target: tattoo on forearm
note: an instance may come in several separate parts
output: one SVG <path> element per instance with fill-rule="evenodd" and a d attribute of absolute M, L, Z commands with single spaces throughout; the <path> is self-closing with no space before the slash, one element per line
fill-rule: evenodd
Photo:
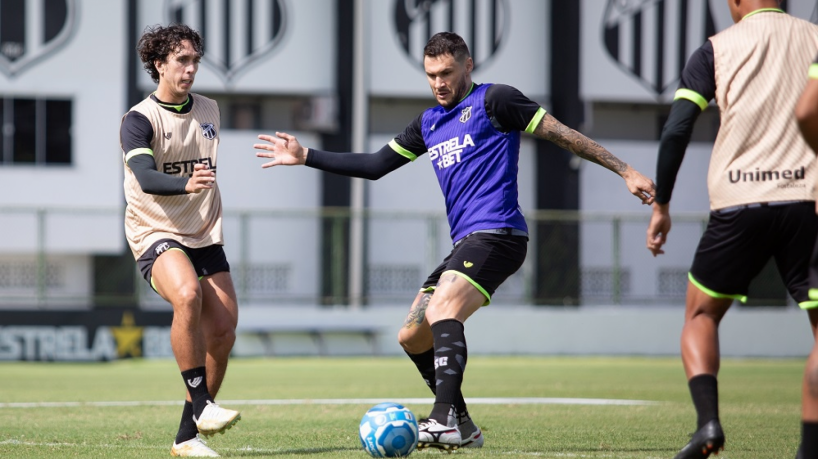
<path fill-rule="evenodd" d="M 603 147 L 591 139 L 572 129 L 564 125 L 551 115 L 546 114 L 537 128 L 535 129 L 534 134 L 539 137 L 550 141 L 582 158 L 600 165 L 614 172 L 623 172 L 628 169 L 628 165 L 612 154 Z"/>
<path fill-rule="evenodd" d="M 419 326 L 423 323 L 425 316 L 425 312 L 432 297 L 432 293 L 424 293 L 419 300 L 411 307 L 404 324 L 404 328 L 411 328 Z"/>

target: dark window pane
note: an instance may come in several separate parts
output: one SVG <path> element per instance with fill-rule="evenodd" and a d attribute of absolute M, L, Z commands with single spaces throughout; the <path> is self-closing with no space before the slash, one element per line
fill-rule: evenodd
<path fill-rule="evenodd" d="M 72 127 L 72 102 L 69 100 L 47 100 L 45 105 L 46 109 L 46 164 L 70 164 L 72 156 L 71 125 Z"/>
<path fill-rule="evenodd" d="M 44 0 L 45 21 L 44 38 L 45 38 L 44 42 L 47 43 L 57 36 L 66 24 L 67 14 L 67 0 Z"/>
<path fill-rule="evenodd" d="M 25 52 L 25 40 L 26 34 L 25 27 L 26 23 L 25 16 L 25 10 L 26 4 L 25 0 L 4 0 L 0 2 L 0 51 L 8 60 L 13 62 L 20 58 Z"/>
<path fill-rule="evenodd" d="M 257 130 L 261 128 L 260 115 L 260 107 L 258 104 L 250 103 L 235 103 L 230 106 L 231 118 L 230 129 L 249 130 Z"/>
<path fill-rule="evenodd" d="M 15 99 L 13 104 L 14 116 L 14 122 L 13 163 L 34 163 L 36 159 L 35 155 L 36 139 L 36 101 L 32 99 Z"/>

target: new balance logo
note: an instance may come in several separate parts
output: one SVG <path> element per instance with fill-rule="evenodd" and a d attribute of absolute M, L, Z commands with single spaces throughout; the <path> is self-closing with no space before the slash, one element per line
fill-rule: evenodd
<path fill-rule="evenodd" d="M 157 256 L 161 254 L 170 248 L 169 243 L 165 242 L 156 247 L 155 249 L 155 253 Z"/>
<path fill-rule="evenodd" d="M 187 379 L 187 383 L 191 388 L 195 388 L 199 386 L 201 383 L 203 379 L 204 378 L 200 376 L 192 379 Z"/>
<path fill-rule="evenodd" d="M 172 133 L 170 132 L 166 132 L 165 134 L 164 132 L 164 137 L 166 140 L 170 140 L 172 135 Z"/>
<path fill-rule="evenodd" d="M 472 262 L 464 261 L 464 267 L 469 268 L 470 268 L 475 264 Z"/>
<path fill-rule="evenodd" d="M 448 358 L 449 357 L 438 357 L 440 358 L 435 358 L 435 369 L 436 369 L 441 366 L 447 366 Z"/>

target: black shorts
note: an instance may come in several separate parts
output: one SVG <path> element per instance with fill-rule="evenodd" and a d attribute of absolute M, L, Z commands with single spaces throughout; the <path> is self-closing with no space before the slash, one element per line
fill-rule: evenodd
<path fill-rule="evenodd" d="M 483 233 L 473 233 L 459 241 L 451 252 L 426 280 L 423 285 L 421 291 L 430 292 L 434 290 L 444 272 L 452 271 L 467 280 L 486 296 L 485 306 L 489 304 L 492 296 L 498 287 L 521 267 L 526 257 L 528 237 L 524 236 Z"/>
<path fill-rule="evenodd" d="M 213 245 L 201 248 L 189 248 L 174 240 L 170 239 L 161 239 L 150 246 L 137 261 L 137 265 L 144 278 L 151 286 L 155 290 L 152 280 L 152 268 L 155 261 L 161 254 L 169 250 L 180 250 L 187 255 L 200 279 L 205 276 L 215 274 L 219 272 L 229 272 L 230 270 L 222 245 Z"/>
<path fill-rule="evenodd" d="M 809 300 L 809 284 L 808 279 L 809 259 L 818 234 L 818 217 L 815 212 L 815 203 L 810 201 L 785 204 L 755 204 L 735 210 L 711 212 L 707 227 L 699 243 L 689 275 L 690 281 L 702 291 L 715 298 L 731 298 L 745 301 L 750 282 L 763 268 L 770 258 L 774 258 L 781 277 L 795 301 L 800 304 Z"/>

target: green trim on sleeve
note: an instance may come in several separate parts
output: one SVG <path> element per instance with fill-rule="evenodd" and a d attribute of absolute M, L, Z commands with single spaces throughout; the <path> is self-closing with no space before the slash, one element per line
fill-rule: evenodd
<path fill-rule="evenodd" d="M 532 134 L 540 123 L 542 119 L 547 113 L 547 112 L 544 108 L 540 107 L 528 125 L 525 130 L 526 133 Z"/>
<path fill-rule="evenodd" d="M 688 273 L 688 277 L 691 283 L 695 285 L 699 290 L 711 297 L 719 299 L 733 299 L 741 301 L 742 303 L 746 303 L 747 299 L 747 295 L 735 294 L 724 294 L 716 292 L 704 286 L 693 277 L 692 273 Z"/>
<path fill-rule="evenodd" d="M 808 75 L 810 79 L 818 79 L 818 63 L 814 63 L 810 65 Z"/>
<path fill-rule="evenodd" d="M 451 273 L 460 277 L 464 279 L 470 283 L 486 297 L 486 301 L 484 302 L 482 306 L 488 306 L 491 302 L 491 297 L 487 291 L 476 282 L 467 275 L 458 271 L 454 270 L 448 270 L 441 274 L 441 276 L 447 273 Z"/>
<path fill-rule="evenodd" d="M 399 145 L 393 138 L 388 144 L 395 152 L 405 157 L 411 161 L 415 161 L 417 159 L 417 155 Z"/>
<path fill-rule="evenodd" d="M 703 112 L 708 106 L 708 101 L 704 97 L 698 93 L 692 90 L 684 88 L 681 88 L 676 91 L 674 98 L 674 101 L 680 99 L 685 99 L 690 101 L 694 103 L 700 107 Z"/>
<path fill-rule="evenodd" d="M 814 300 L 818 301 L 818 288 L 811 288 L 808 293 L 810 300 Z"/>
<path fill-rule="evenodd" d="M 125 158 L 125 162 L 138 155 L 146 154 L 152 156 L 153 156 L 153 151 L 149 148 L 138 148 L 130 151 L 126 154 Z"/>

